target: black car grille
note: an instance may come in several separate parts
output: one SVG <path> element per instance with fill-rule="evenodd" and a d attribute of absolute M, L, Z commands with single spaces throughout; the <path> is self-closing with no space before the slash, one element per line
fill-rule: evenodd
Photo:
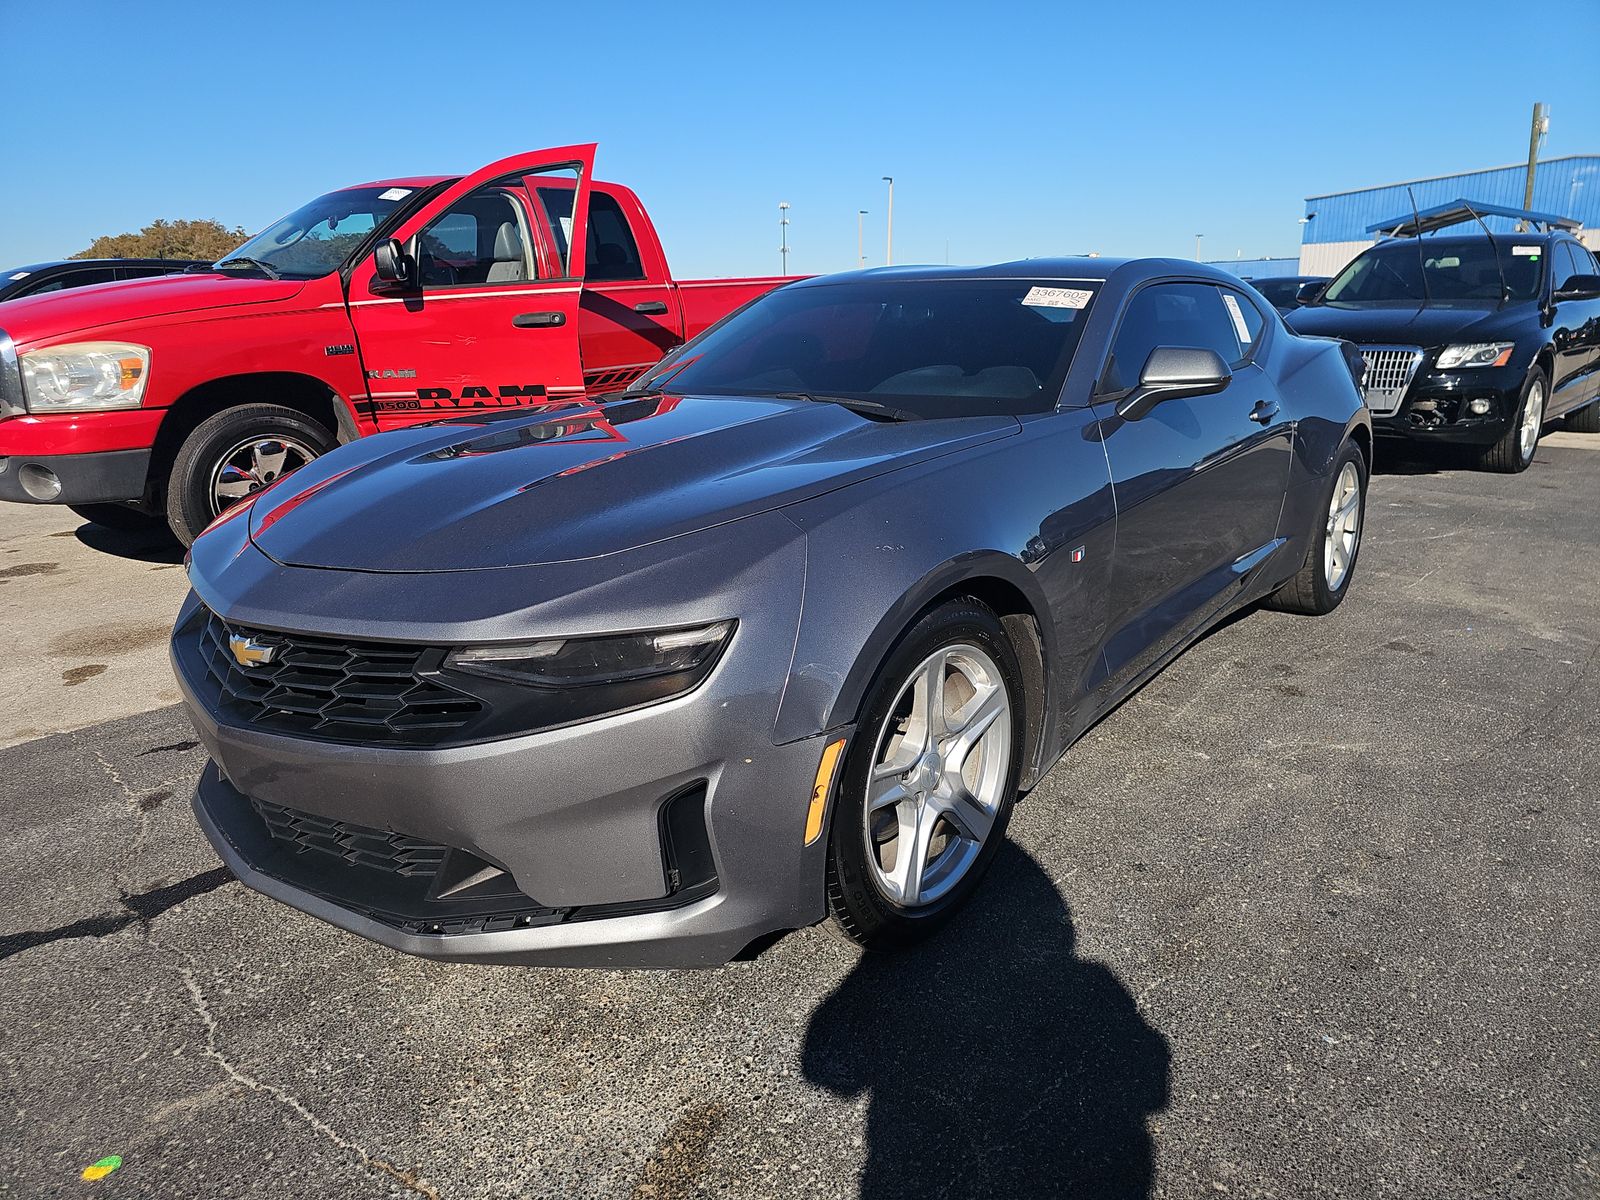
<path fill-rule="evenodd" d="M 255 799 L 250 802 L 272 837 L 296 852 L 310 851 L 337 857 L 350 864 L 387 872 L 407 878 L 431 878 L 439 873 L 450 848 L 399 834 L 301 812 Z"/>
<path fill-rule="evenodd" d="M 484 702 L 423 674 L 443 653 L 431 648 L 256 631 L 228 625 L 211 612 L 202 609 L 196 649 L 210 683 L 218 690 L 213 698 L 220 710 L 233 718 L 267 730 L 365 744 L 432 745 L 450 741 L 485 711 Z M 247 667 L 241 665 L 230 646 L 230 637 L 244 637 L 270 650 L 266 660 Z"/>

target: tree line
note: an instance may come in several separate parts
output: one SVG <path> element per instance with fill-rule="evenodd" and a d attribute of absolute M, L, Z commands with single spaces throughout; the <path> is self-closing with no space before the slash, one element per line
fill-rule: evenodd
<path fill-rule="evenodd" d="M 134 232 L 99 237 L 83 250 L 71 256 L 76 259 L 97 258 L 161 258 L 215 261 L 242 244 L 248 237 L 246 230 L 237 226 L 230 228 L 215 219 L 194 220 L 157 220 Z"/>

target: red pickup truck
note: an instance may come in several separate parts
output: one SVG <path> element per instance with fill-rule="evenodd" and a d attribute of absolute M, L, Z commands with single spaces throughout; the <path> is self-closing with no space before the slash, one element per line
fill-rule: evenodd
<path fill-rule="evenodd" d="M 212 267 L 178 276 L 103 285 L 0 303 L 0 500 L 65 504 L 87 519 L 127 529 L 164 521 L 187 543 L 225 507 L 345 440 L 466 410 L 552 403 L 624 387 L 674 347 L 743 303 L 785 282 L 781 277 L 674 282 L 652 223 L 632 190 L 592 179 L 593 144 L 513 155 L 462 178 L 420 177 L 373 182 L 323 195 L 268 228 Z"/>

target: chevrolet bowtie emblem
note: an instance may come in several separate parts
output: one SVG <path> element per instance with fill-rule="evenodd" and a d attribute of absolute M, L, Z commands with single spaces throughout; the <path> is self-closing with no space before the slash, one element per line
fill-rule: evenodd
<path fill-rule="evenodd" d="M 234 634 L 229 636 L 229 647 L 237 663 L 244 668 L 251 668 L 272 662 L 279 648 L 277 645 L 258 641 L 246 635 Z"/>

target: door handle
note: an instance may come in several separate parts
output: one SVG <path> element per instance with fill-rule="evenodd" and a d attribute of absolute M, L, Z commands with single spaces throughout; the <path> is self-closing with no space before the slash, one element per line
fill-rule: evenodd
<path fill-rule="evenodd" d="M 563 311 L 543 311 L 518 314 L 513 317 L 513 325 L 518 328 L 539 328 L 558 327 L 565 324 L 566 316 Z"/>
<path fill-rule="evenodd" d="M 638 314 L 645 315 L 664 315 L 669 311 L 667 303 L 661 301 L 645 301 L 633 305 L 633 311 Z"/>
<path fill-rule="evenodd" d="M 1265 425 L 1280 413 L 1280 405 L 1274 401 L 1262 401 L 1257 403 L 1253 410 L 1249 414 L 1249 420 Z"/>

